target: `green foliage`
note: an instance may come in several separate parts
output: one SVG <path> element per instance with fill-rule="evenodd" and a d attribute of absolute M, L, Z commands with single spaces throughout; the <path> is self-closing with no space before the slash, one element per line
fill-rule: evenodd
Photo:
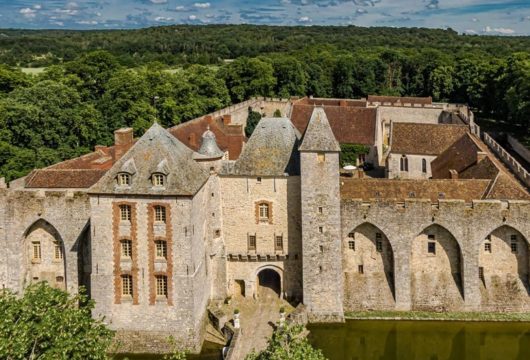
<path fill-rule="evenodd" d="M 358 157 L 361 154 L 368 154 L 370 148 L 364 145 L 354 144 L 340 144 L 341 152 L 339 158 L 341 167 L 348 165 L 355 165 Z"/>
<path fill-rule="evenodd" d="M 84 295 L 69 296 L 66 292 L 49 287 L 46 283 L 40 283 L 29 286 L 26 290 L 23 297 L 18 297 L 6 290 L 0 294 L 0 346 L 0 359 L 79 359 L 107 359 L 107 353 L 114 334 L 99 320 L 94 320 L 91 315 L 94 304 Z"/>
<path fill-rule="evenodd" d="M 285 326 L 274 331 L 272 337 L 268 341 L 267 348 L 259 353 L 254 352 L 248 355 L 245 359 L 248 360 L 324 360 L 326 359 L 320 350 L 313 348 L 306 338 L 303 333 L 305 327 L 299 326 Z"/>
<path fill-rule="evenodd" d="M 246 123 L 245 132 L 246 136 L 250 138 L 255 128 L 259 122 L 262 116 L 259 112 L 253 111 L 251 107 L 249 107 L 248 111 L 248 115 Z"/>
<path fill-rule="evenodd" d="M 168 341 L 172 349 L 171 353 L 169 354 L 164 355 L 162 359 L 165 360 L 186 360 L 186 352 L 184 351 L 178 346 L 176 341 L 173 336 L 168 337 Z"/>
<path fill-rule="evenodd" d="M 276 109 L 273 115 L 273 117 L 280 118 L 282 117 L 282 114 L 280 110 L 278 109 Z"/>

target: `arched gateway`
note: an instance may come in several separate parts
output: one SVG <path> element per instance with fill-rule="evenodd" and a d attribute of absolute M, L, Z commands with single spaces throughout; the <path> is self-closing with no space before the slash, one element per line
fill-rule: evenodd
<path fill-rule="evenodd" d="M 257 277 L 257 283 L 258 285 L 257 294 L 259 298 L 276 297 L 281 297 L 282 289 L 282 283 L 280 274 L 275 270 L 271 268 L 264 268 L 258 272 Z"/>

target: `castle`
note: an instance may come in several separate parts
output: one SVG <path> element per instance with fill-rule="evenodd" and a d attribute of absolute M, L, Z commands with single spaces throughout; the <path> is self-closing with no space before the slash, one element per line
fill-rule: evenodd
<path fill-rule="evenodd" d="M 97 146 L 95 152 L 33 172 L 0 188 L 0 284 L 19 292 L 31 282 L 44 281 L 75 294 L 82 285 L 96 302 L 95 313 L 123 335 L 136 334 L 145 344 L 170 334 L 195 351 L 201 347 L 208 303 L 231 296 L 257 297 L 259 286 L 273 287 L 281 297 L 305 304 L 311 321 L 341 321 L 348 310 L 530 311 L 529 263 L 530 203 L 527 172 L 514 162 L 502 162 L 507 155 L 491 137 L 483 135 L 466 106 L 436 103 L 429 98 L 402 98 L 371 96 L 365 99 L 253 99 L 166 130 L 155 123 L 140 139 L 134 139 L 132 129 L 117 129 L 113 147 Z M 366 150 L 352 167 L 340 168 L 341 144 L 363 145 Z M 249 108 L 264 115 L 248 140 L 243 133 Z M 278 109 L 284 117 L 271 117 Z"/>

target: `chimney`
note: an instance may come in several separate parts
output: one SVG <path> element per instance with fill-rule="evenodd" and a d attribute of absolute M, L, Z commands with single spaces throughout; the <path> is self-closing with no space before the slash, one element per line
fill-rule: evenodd
<path fill-rule="evenodd" d="M 206 115 L 205 118 L 206 122 L 210 125 L 212 125 L 214 121 L 213 117 L 210 115 Z"/>
<path fill-rule="evenodd" d="M 227 115 L 223 115 L 223 124 L 226 126 L 231 124 L 231 114 L 225 114 Z"/>
<path fill-rule="evenodd" d="M 122 157 L 129 149 L 132 145 L 134 140 L 133 129 L 131 128 L 122 128 L 114 131 L 115 144 L 115 148 L 114 161 L 116 161 Z"/>
<path fill-rule="evenodd" d="M 347 105 L 347 101 L 345 100 L 340 100 L 339 102 L 339 106 L 344 107 L 348 106 Z"/>
<path fill-rule="evenodd" d="M 457 180 L 459 177 L 459 175 L 457 171 L 453 169 L 450 169 L 449 171 L 450 175 L 450 179 L 455 180 Z"/>
<path fill-rule="evenodd" d="M 477 163 L 478 163 L 487 157 L 487 153 L 485 152 L 478 151 L 477 154 Z"/>
<path fill-rule="evenodd" d="M 95 151 L 98 152 L 98 151 L 103 149 L 107 147 L 103 145 L 95 145 Z"/>

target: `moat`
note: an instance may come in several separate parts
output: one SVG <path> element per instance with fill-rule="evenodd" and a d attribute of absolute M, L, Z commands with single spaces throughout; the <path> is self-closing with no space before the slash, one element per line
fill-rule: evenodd
<path fill-rule="evenodd" d="M 435 360 L 460 360 L 464 359 L 475 360 L 485 359 L 492 360 L 521 360 L 530 358 L 530 323 L 493 322 L 388 321 L 370 320 L 352 320 L 342 324 L 310 326 L 311 333 L 310 338 L 313 345 L 323 350 L 325 356 L 330 360 L 368 360 L 372 359 L 389 360 L 393 359 L 422 360 L 426 359 Z"/>

